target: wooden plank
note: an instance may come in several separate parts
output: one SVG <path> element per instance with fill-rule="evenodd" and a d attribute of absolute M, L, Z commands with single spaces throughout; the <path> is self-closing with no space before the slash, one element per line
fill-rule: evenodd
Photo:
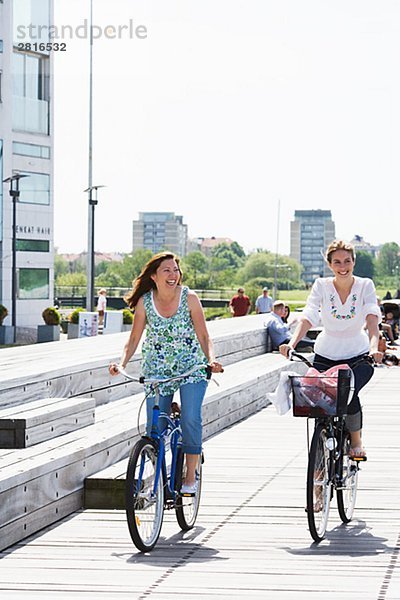
<path fill-rule="evenodd" d="M 123 511 L 93 510 L 80 512 L 33 537 L 26 543 L 19 543 L 0 555 L 0 588 L 6 598 L 31 597 L 68 600 L 91 596 L 101 599 L 194 598 L 221 600 L 251 598 L 289 600 L 330 599 L 398 600 L 400 578 L 398 573 L 400 517 L 397 502 L 400 492 L 400 481 L 397 475 L 397 459 L 400 449 L 398 430 L 400 423 L 400 405 L 397 400 L 400 381 L 400 369 L 385 372 L 377 370 L 373 381 L 362 394 L 365 416 L 365 436 L 369 457 L 360 474 L 360 485 L 354 521 L 347 526 L 340 524 L 334 499 L 328 526 L 327 539 L 317 546 L 313 544 L 307 528 L 304 504 L 307 455 L 305 420 L 278 416 L 271 406 L 205 442 L 205 456 L 203 490 L 198 520 L 193 530 L 185 533 L 180 532 L 173 512 L 167 512 L 158 544 L 152 553 L 144 555 L 137 552 L 130 539 Z"/>
<path fill-rule="evenodd" d="M 33 403 L 18 408 L 5 410 L 0 418 L 0 448 L 25 448 L 87 426 L 95 422 L 95 399 L 78 398 L 80 399 L 54 399 L 47 404 L 43 401 Z"/>

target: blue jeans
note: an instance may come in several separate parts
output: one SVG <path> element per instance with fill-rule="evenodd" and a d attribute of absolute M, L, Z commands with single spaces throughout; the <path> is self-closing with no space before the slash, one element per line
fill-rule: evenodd
<path fill-rule="evenodd" d="M 188 454 L 201 454 L 202 448 L 202 405 L 208 383 L 206 379 L 196 383 L 188 383 L 180 387 L 181 413 L 182 442 L 183 451 Z M 147 425 L 146 430 L 148 435 L 150 434 L 152 421 L 152 411 L 155 401 L 155 397 L 148 397 L 146 409 L 147 411 Z M 159 396 L 159 404 L 161 412 L 169 414 L 172 400 L 174 395 Z"/>

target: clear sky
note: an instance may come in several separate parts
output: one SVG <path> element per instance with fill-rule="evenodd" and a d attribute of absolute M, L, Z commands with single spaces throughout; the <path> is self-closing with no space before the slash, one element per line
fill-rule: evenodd
<path fill-rule="evenodd" d="M 99 38 L 94 45 L 94 91 L 93 108 L 94 130 L 93 184 L 108 186 L 99 191 L 99 203 L 96 209 L 95 250 L 128 252 L 131 248 L 131 223 L 141 211 L 172 211 L 183 216 L 191 236 L 232 237 L 248 250 L 260 247 L 275 251 L 279 240 L 279 253 L 288 253 L 290 225 L 295 209 L 331 209 L 338 237 L 349 239 L 358 233 L 373 244 L 400 240 L 400 1 L 392 0 L 214 0 L 94 0 L 94 23 L 100 27 L 126 25 L 146 25 L 147 39 L 130 38 L 125 28 L 120 39 Z M 55 53 L 55 243 L 61 252 L 78 252 L 87 249 L 87 194 L 82 193 L 88 184 L 88 40 L 65 37 L 67 51 Z M 55 0 L 55 24 L 81 25 L 89 15 L 89 0 Z M 280 228 L 277 236 L 278 199 L 280 203 Z"/>

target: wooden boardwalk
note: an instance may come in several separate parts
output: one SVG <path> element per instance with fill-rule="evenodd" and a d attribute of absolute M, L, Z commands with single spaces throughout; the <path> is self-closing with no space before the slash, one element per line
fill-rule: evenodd
<path fill-rule="evenodd" d="M 355 520 L 347 526 L 341 525 L 334 501 L 332 506 L 327 537 L 319 546 L 311 543 L 304 512 L 306 459 L 306 421 L 288 415 L 280 417 L 269 407 L 207 441 L 205 447 L 204 484 L 202 502 L 196 527 L 190 532 L 181 534 L 173 513 L 167 513 L 158 547 L 148 556 L 138 553 L 130 540 L 123 511 L 82 511 L 0 554 L 0 598 L 4 600 L 27 597 L 54 600 L 79 600 L 83 598 L 132 600 L 186 598 L 221 600 L 249 598 L 277 599 L 400 600 L 400 483 L 398 475 L 400 440 L 400 369 L 376 369 L 375 377 L 363 395 L 365 418 L 365 439 L 369 460 L 362 467 Z"/>

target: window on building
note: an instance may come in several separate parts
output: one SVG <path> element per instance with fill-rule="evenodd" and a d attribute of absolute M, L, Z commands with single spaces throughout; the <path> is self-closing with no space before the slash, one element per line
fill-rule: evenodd
<path fill-rule="evenodd" d="M 13 153 L 19 155 L 36 157 L 40 158 L 49 159 L 50 157 L 50 148 L 47 146 L 32 144 L 17 142 L 13 142 Z"/>
<path fill-rule="evenodd" d="M 21 42 L 27 42 L 36 43 L 49 41 L 50 5 L 50 0 L 14 0 L 13 5 L 13 40 L 15 45 Z"/>
<path fill-rule="evenodd" d="M 13 95 L 19 97 L 24 97 L 39 100 L 49 100 L 49 60 L 47 57 L 24 54 L 17 52 L 13 52 L 13 75 L 12 79 L 13 87 Z"/>
<path fill-rule="evenodd" d="M 19 182 L 20 195 L 19 200 L 22 203 L 27 203 L 49 205 L 50 203 L 50 177 L 48 174 L 26 172 L 22 172 L 29 177 L 21 178 Z"/>
<path fill-rule="evenodd" d="M 49 240 L 42 240 L 20 239 L 16 239 L 16 251 L 39 252 L 49 252 L 50 248 L 50 244 Z"/>
<path fill-rule="evenodd" d="M 18 272 L 19 278 L 18 299 L 49 299 L 49 269 L 24 268 L 20 268 Z"/>

